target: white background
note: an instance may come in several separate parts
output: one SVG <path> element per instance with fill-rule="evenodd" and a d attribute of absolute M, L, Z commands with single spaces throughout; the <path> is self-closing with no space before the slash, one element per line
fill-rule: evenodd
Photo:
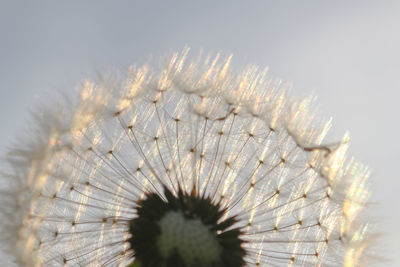
<path fill-rule="evenodd" d="M 0 152 L 4 154 L 8 145 L 21 130 L 27 128 L 30 109 L 56 91 L 71 92 L 81 79 L 109 69 L 123 68 L 135 62 L 144 63 L 151 57 L 156 58 L 180 50 L 186 45 L 191 47 L 194 54 L 202 50 L 207 53 L 222 52 L 226 55 L 234 53 L 234 66 L 238 68 L 251 63 L 270 67 L 271 76 L 294 82 L 293 94 L 300 96 L 316 95 L 321 115 L 334 118 L 334 134 L 340 136 L 348 129 L 352 137 L 351 152 L 358 159 L 369 165 L 373 172 L 371 181 L 373 190 L 371 210 L 375 227 L 385 235 L 379 241 L 380 252 L 391 261 L 384 266 L 400 266 L 400 179 L 399 175 L 400 127 L 400 1 L 171 1 L 2 1 L 0 7 Z"/>

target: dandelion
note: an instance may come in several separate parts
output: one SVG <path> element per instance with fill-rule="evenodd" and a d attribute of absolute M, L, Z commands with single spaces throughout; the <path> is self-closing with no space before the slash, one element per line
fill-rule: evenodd
<path fill-rule="evenodd" d="M 149 66 L 131 68 L 121 77 L 105 77 L 98 82 L 83 82 L 77 101 L 65 101 L 56 107 L 43 108 L 35 114 L 38 125 L 30 128 L 33 138 L 11 151 L 8 157 L 10 168 L 4 173 L 2 202 L 3 221 L 2 228 L 7 243 L 2 250 L 12 254 L 18 266 L 182 266 L 186 267 L 203 266 L 360 266 L 364 261 L 366 223 L 358 221 L 368 194 L 364 185 L 369 171 L 356 161 L 345 159 L 348 137 L 339 142 L 330 143 L 325 140 L 331 123 L 321 124 L 310 110 L 310 99 L 299 102 L 291 100 L 283 83 L 269 79 L 265 71 L 252 66 L 236 76 L 230 68 L 231 59 L 209 58 L 189 62 L 185 51 L 173 56 L 165 67 L 155 72 Z"/>

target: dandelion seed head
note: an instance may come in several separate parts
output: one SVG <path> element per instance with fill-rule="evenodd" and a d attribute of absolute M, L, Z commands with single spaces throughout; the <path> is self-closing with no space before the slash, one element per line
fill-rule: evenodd
<path fill-rule="evenodd" d="M 129 68 L 123 75 L 106 77 L 97 82 L 86 81 L 81 86 L 78 99 L 62 102 L 55 107 L 44 108 L 35 114 L 37 125 L 31 129 L 33 137 L 10 152 L 8 157 L 10 169 L 4 174 L 5 190 L 17 200 L 10 205 L 3 205 L 1 212 L 14 219 L 2 224 L 2 230 L 11 239 L 7 248 L 19 266 L 128 266 L 136 260 L 144 266 L 220 266 L 358 266 L 362 263 L 366 244 L 364 236 L 369 226 L 359 219 L 369 194 L 365 183 L 370 171 L 357 161 L 347 159 L 348 135 L 336 142 L 325 140 L 332 122 L 321 124 L 311 108 L 311 99 L 296 102 L 289 97 L 287 84 L 269 79 L 266 70 L 250 67 L 235 75 L 230 66 L 232 57 L 223 60 L 221 55 L 191 61 L 187 60 L 188 49 L 172 56 L 168 64 L 157 71 L 148 66 Z"/>

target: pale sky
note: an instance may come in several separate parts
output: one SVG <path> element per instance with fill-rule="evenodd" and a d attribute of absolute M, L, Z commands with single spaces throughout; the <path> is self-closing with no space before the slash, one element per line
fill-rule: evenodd
<path fill-rule="evenodd" d="M 194 55 L 201 50 L 207 53 L 221 52 L 226 55 L 234 53 L 234 68 L 239 69 L 249 64 L 256 64 L 262 67 L 269 66 L 271 77 L 277 77 L 293 83 L 293 94 L 302 97 L 312 94 L 316 96 L 321 115 L 333 118 L 333 133 L 340 137 L 347 129 L 352 137 L 351 154 L 372 168 L 371 186 L 373 190 L 370 207 L 376 229 L 385 235 L 380 240 L 379 246 L 390 261 L 385 266 L 400 266 L 400 178 L 398 174 L 400 143 L 400 1 L 306 1 L 99 1 L 22 1 L 2 0 L 0 4 L 0 126 L 0 151 L 3 155 L 7 146 L 29 122 L 29 110 L 55 92 L 71 92 L 76 84 L 84 78 L 109 69 L 122 69 L 130 64 L 147 62 L 150 58 L 157 58 L 180 50 L 185 46 L 191 46 Z"/>

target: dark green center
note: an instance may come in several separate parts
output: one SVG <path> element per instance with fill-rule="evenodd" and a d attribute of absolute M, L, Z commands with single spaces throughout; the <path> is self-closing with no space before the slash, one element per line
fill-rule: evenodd
<path fill-rule="evenodd" d="M 222 220 L 222 217 L 227 210 L 222 209 L 219 204 L 215 204 L 208 198 L 204 198 L 193 192 L 189 194 L 179 190 L 176 197 L 169 190 L 165 188 L 165 201 L 156 193 L 147 194 L 144 199 L 138 201 L 137 213 L 137 217 L 130 222 L 129 229 L 132 236 L 129 240 L 131 247 L 134 251 L 136 260 L 141 263 L 140 267 L 240 267 L 245 265 L 244 262 L 245 251 L 242 247 L 243 242 L 240 238 L 241 233 L 240 229 L 233 227 L 236 222 L 235 216 Z M 159 238 L 163 234 L 160 223 L 166 215 L 180 213 L 187 221 L 196 220 L 201 222 L 209 231 L 208 235 L 214 236 L 219 248 L 218 257 L 211 260 L 196 258 L 188 263 L 187 255 L 182 255 L 178 247 L 173 247 L 171 252 L 166 256 L 160 249 L 158 243 Z M 173 229 L 174 225 L 168 225 L 175 232 L 179 232 L 181 229 Z M 210 248 L 198 248 L 203 250 Z"/>

